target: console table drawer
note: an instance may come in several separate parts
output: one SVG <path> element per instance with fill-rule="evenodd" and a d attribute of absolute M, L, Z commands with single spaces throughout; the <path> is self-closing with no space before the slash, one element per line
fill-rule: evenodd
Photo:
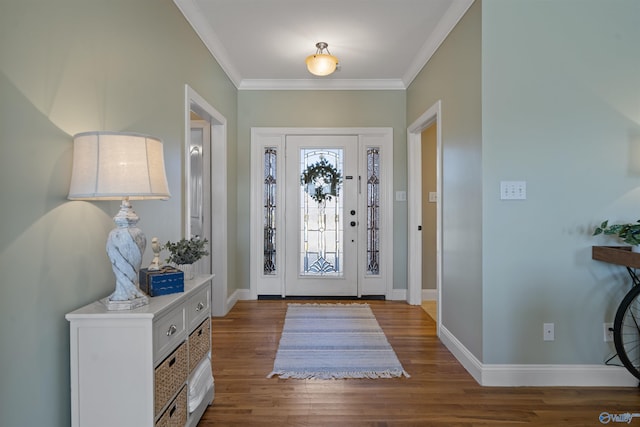
<path fill-rule="evenodd" d="M 195 331 L 190 334 L 188 342 L 189 344 L 189 366 L 188 371 L 190 375 L 198 365 L 198 364 L 207 354 L 211 348 L 211 338 L 210 319 L 205 319 Z"/>
<path fill-rule="evenodd" d="M 186 381 L 188 375 L 187 368 L 188 362 L 187 345 L 185 342 L 177 349 L 154 370 L 154 413 L 158 414 L 160 411 L 175 394 Z"/>
<path fill-rule="evenodd" d="M 193 330 L 198 325 L 206 318 L 210 318 L 210 297 L 211 299 L 210 291 L 211 287 L 207 286 L 202 289 L 189 298 L 187 305 L 187 319 L 189 330 Z"/>
<path fill-rule="evenodd" d="M 185 386 L 176 397 L 155 424 L 155 427 L 165 427 L 184 426 L 187 420 L 187 387 Z"/>
<path fill-rule="evenodd" d="M 153 325 L 154 345 L 154 361 L 161 360 L 177 346 L 179 342 L 185 339 L 186 335 L 185 305 L 181 304 L 157 320 Z"/>

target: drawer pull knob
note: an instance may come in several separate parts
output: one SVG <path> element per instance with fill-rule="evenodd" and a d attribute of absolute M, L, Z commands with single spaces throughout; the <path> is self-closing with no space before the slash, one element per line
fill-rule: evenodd
<path fill-rule="evenodd" d="M 197 305 L 196 310 L 194 311 L 198 312 L 204 308 L 204 304 L 203 302 L 199 302 Z"/>
<path fill-rule="evenodd" d="M 176 333 L 177 329 L 177 326 L 175 324 L 171 324 L 166 333 L 167 336 L 171 336 Z"/>
<path fill-rule="evenodd" d="M 169 367 L 171 367 L 176 363 L 176 359 L 174 356 L 170 361 L 169 363 Z"/>

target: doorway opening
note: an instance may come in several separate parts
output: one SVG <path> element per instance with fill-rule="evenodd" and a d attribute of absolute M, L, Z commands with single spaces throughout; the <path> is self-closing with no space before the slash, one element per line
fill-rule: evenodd
<path fill-rule="evenodd" d="M 442 297 L 442 163 L 441 112 L 441 101 L 438 101 L 407 128 L 408 140 L 407 146 L 408 154 L 408 252 L 408 288 L 407 301 L 413 305 L 421 305 L 423 295 L 423 184 L 422 163 L 423 131 L 435 125 L 435 143 L 436 147 L 435 172 L 436 177 L 434 201 L 435 205 L 435 256 L 435 276 L 438 335 L 439 337 L 443 308 Z"/>
<path fill-rule="evenodd" d="M 190 238 L 197 235 L 208 239 L 210 255 L 196 264 L 197 273 L 214 273 L 211 300 L 212 316 L 224 316 L 227 312 L 227 140 L 227 129 L 226 118 L 188 85 L 185 85 L 185 136 L 183 169 L 184 173 L 183 200 L 183 237 Z"/>

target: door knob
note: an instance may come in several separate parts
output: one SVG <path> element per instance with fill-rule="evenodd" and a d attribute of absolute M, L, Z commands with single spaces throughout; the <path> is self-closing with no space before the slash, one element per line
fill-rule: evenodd
<path fill-rule="evenodd" d="M 355 210 L 351 210 L 350 213 L 352 216 L 356 214 L 356 211 Z"/>
<path fill-rule="evenodd" d="M 352 227 L 356 226 L 356 222 L 355 221 L 351 221 L 350 224 Z"/>

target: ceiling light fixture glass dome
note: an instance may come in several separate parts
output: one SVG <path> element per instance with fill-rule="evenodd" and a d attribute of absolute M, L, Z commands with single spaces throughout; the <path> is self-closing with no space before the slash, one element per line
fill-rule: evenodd
<path fill-rule="evenodd" d="M 308 56 L 305 61 L 309 72 L 318 76 L 326 76 L 332 74 L 336 69 L 338 62 L 338 58 L 330 54 L 327 43 L 323 42 L 318 42 L 316 45 L 317 50 L 315 54 Z"/>

